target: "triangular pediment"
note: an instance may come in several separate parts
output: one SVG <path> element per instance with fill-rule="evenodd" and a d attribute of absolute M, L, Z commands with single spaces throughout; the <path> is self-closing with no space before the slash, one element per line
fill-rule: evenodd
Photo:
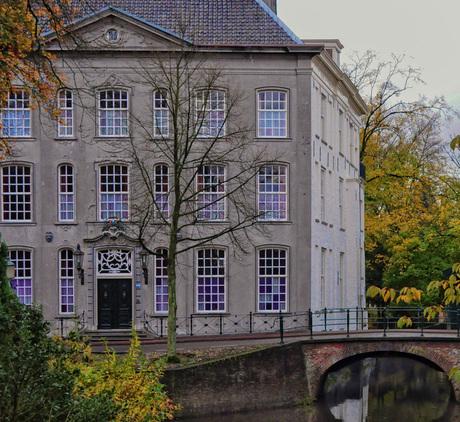
<path fill-rule="evenodd" d="M 189 44 L 189 41 L 181 38 L 176 34 L 150 23 L 144 21 L 119 9 L 109 7 L 75 22 L 72 29 L 73 36 L 69 36 L 67 43 L 60 42 L 53 33 L 48 34 L 48 48 L 51 50 L 60 49 L 99 50 L 142 51 L 159 50 L 170 50 L 176 48 L 185 42 Z"/>

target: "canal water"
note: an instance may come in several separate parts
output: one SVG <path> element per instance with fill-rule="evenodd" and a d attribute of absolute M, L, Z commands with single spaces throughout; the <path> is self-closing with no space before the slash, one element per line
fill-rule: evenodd
<path fill-rule="evenodd" d="M 452 387 L 447 375 L 430 366 L 410 358 L 398 356 L 381 356 L 358 360 L 330 371 L 323 387 L 321 399 L 308 406 L 298 406 L 280 409 L 215 416 L 207 418 L 188 418 L 183 420 L 189 422 L 308 422 L 327 422 L 332 421 L 355 422 L 434 422 L 460 422 L 460 405 L 453 400 Z"/>

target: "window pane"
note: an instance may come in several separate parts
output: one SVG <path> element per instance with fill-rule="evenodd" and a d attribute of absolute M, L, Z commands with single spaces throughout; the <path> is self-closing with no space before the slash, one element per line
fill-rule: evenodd
<path fill-rule="evenodd" d="M 31 205 L 32 197 L 31 168 L 27 166 L 12 166 L 6 166 L 2 168 L 2 215 L 3 221 L 31 221 L 32 216 L 31 215 L 32 206 Z"/>
<path fill-rule="evenodd" d="M 212 91 L 202 91 L 197 94 L 197 117 L 199 128 L 199 135 L 205 137 L 214 137 L 224 136 L 225 112 L 225 92 L 214 90 Z"/>
<path fill-rule="evenodd" d="M 207 165 L 200 168 L 197 175 L 198 207 L 198 219 L 203 220 L 225 220 L 225 167 L 216 165 Z"/>
<path fill-rule="evenodd" d="M 99 132 L 100 136 L 128 136 L 128 95 L 127 91 L 119 90 L 111 90 L 109 91 L 103 91 L 99 93 Z"/>
<path fill-rule="evenodd" d="M 75 304 L 74 302 L 75 298 L 74 269 L 73 251 L 67 249 L 60 252 L 60 262 L 59 260 L 60 270 L 59 272 L 60 276 L 59 280 L 60 292 L 60 314 L 66 314 L 73 313 Z"/>
<path fill-rule="evenodd" d="M 271 137 L 276 138 L 283 137 L 287 137 L 287 96 L 286 92 L 278 91 L 265 91 L 258 94 L 258 137 Z"/>
<path fill-rule="evenodd" d="M 225 304 L 226 300 L 226 271 L 225 250 L 221 249 L 200 249 L 198 253 L 197 271 L 198 275 L 197 280 L 197 300 L 198 312 L 224 312 L 226 308 Z"/>
<path fill-rule="evenodd" d="M 74 171 L 73 166 L 69 165 L 64 165 L 59 167 L 59 221 L 74 221 Z"/>
<path fill-rule="evenodd" d="M 73 96 L 72 91 L 68 90 L 61 90 L 59 93 L 58 102 L 60 113 L 58 121 L 58 137 L 69 137 L 73 136 Z"/>
<path fill-rule="evenodd" d="M 165 93 L 158 91 L 154 92 L 154 135 L 159 137 L 164 136 L 168 136 L 169 130 L 169 111 Z"/>
<path fill-rule="evenodd" d="M 31 305 L 32 301 L 32 257 L 30 251 L 20 250 L 11 250 L 9 253 L 9 259 L 15 264 L 16 270 L 15 276 L 12 282 L 12 286 L 21 303 L 28 305 Z"/>
<path fill-rule="evenodd" d="M 169 182 L 168 167 L 164 165 L 155 166 L 154 173 L 154 189 L 156 205 L 155 216 L 158 219 L 167 218 L 169 214 L 169 205 L 168 201 L 169 195 Z"/>
<path fill-rule="evenodd" d="M 258 179 L 258 202 L 259 218 L 262 220 L 287 220 L 287 167 L 279 165 L 264 166 L 259 172 Z"/>
<path fill-rule="evenodd" d="M 165 249 L 161 249 L 156 252 L 160 255 L 156 255 L 155 260 L 155 308 L 156 312 L 168 312 L 168 281 L 167 262 L 166 258 L 169 252 Z"/>
<path fill-rule="evenodd" d="M 286 250 L 282 249 L 263 249 L 259 250 L 258 267 L 258 309 L 260 312 L 287 311 L 287 259 Z"/>
<path fill-rule="evenodd" d="M 101 220 L 107 220 L 112 217 L 121 220 L 127 220 L 129 217 L 129 196 L 128 173 L 128 167 L 121 165 L 109 165 L 100 167 L 100 216 Z"/>
<path fill-rule="evenodd" d="M 9 137 L 31 137 L 31 112 L 29 100 L 29 95 L 24 91 L 19 91 L 14 93 L 9 91 L 6 102 L 2 108 L 1 112 L 2 132 L 2 136 Z"/>

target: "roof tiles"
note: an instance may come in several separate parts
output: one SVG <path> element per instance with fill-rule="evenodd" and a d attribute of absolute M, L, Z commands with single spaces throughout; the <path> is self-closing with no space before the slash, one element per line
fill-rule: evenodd
<path fill-rule="evenodd" d="M 147 22 L 151 23 L 190 40 L 197 44 L 206 45 L 289 45 L 302 43 L 261 0 L 84 0 L 86 1 L 74 0 L 80 10 L 79 14 L 81 18 L 99 11 L 108 7 L 114 7 Z"/>

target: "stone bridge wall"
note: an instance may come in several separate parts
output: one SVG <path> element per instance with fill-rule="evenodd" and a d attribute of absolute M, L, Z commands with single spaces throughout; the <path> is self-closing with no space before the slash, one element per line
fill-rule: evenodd
<path fill-rule="evenodd" d="M 455 338 L 440 340 L 418 338 L 411 339 L 391 338 L 366 338 L 352 338 L 336 340 L 317 340 L 272 347 L 255 352 L 202 364 L 166 371 L 163 380 L 167 390 L 174 402 L 182 405 L 182 409 L 177 416 L 200 416 L 290 405 L 307 397 L 317 397 L 322 383 L 327 372 L 333 365 L 343 360 L 361 355 L 363 357 L 380 352 L 398 352 L 424 359 L 436 365 L 448 375 L 453 366 L 460 366 L 460 342 Z M 460 402 L 460 382 L 453 382 L 456 400 Z"/>

